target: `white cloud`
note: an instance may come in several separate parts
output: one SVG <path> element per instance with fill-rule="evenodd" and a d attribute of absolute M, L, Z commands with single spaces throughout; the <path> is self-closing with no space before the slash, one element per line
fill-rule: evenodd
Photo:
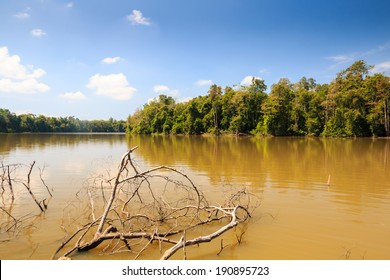
<path fill-rule="evenodd" d="M 13 16 L 19 19 L 26 19 L 30 17 L 30 14 L 26 12 L 20 12 L 16 14 Z"/>
<path fill-rule="evenodd" d="M 361 56 L 365 57 L 366 56 L 371 56 L 384 51 L 388 50 L 390 48 L 390 44 L 389 42 L 383 45 L 380 45 L 365 52 L 361 53 L 360 57 Z"/>
<path fill-rule="evenodd" d="M 250 86 L 252 83 L 253 78 L 257 80 L 258 78 L 258 80 L 262 80 L 262 78 L 261 77 L 251 76 L 246 76 L 240 83 L 241 86 Z"/>
<path fill-rule="evenodd" d="M 73 2 L 70 2 L 66 4 L 66 8 L 73 8 L 74 5 Z"/>
<path fill-rule="evenodd" d="M 47 35 L 46 32 L 41 29 L 32 29 L 34 30 L 30 30 L 32 31 L 30 32 L 32 36 L 37 37 L 42 37 L 46 35 Z"/>
<path fill-rule="evenodd" d="M 134 25 L 151 25 L 151 23 L 150 19 L 144 17 L 141 11 L 137 10 L 133 10 L 131 14 L 127 16 L 127 19 Z"/>
<path fill-rule="evenodd" d="M 336 63 L 346 63 L 351 61 L 354 60 L 354 56 L 352 55 L 337 55 L 335 56 L 331 56 L 327 57 L 327 59 L 332 61 Z"/>
<path fill-rule="evenodd" d="M 127 100 L 131 99 L 133 95 L 137 90 L 134 88 L 129 86 L 126 76 L 122 73 L 117 74 L 103 75 L 97 74 L 91 77 L 87 86 L 90 89 L 95 90 L 97 95 L 106 96 L 118 100 Z"/>
<path fill-rule="evenodd" d="M 390 61 L 386 61 L 384 62 L 383 62 L 379 64 L 375 65 L 373 69 L 371 69 L 371 72 L 375 73 L 386 72 L 390 70 Z"/>
<path fill-rule="evenodd" d="M 10 55 L 7 47 L 0 47 L 0 91 L 7 92 L 33 93 L 38 92 L 44 92 L 50 89 L 46 84 L 38 82 L 37 79 L 41 77 L 47 73 L 42 68 L 34 69 L 34 65 L 22 65 L 20 57 L 17 55 Z"/>
<path fill-rule="evenodd" d="M 343 64 L 352 63 L 353 61 L 367 57 L 369 57 L 387 50 L 390 49 L 390 43 L 385 43 L 387 44 L 380 45 L 366 51 L 352 52 L 348 54 L 337 55 L 326 57 L 326 59 L 331 61 L 335 63 L 332 67 L 338 66 Z"/>
<path fill-rule="evenodd" d="M 155 93 L 162 94 L 170 96 L 177 96 L 179 95 L 179 91 L 175 89 L 170 89 L 168 86 L 164 85 L 155 85 L 153 88 L 153 90 Z"/>
<path fill-rule="evenodd" d="M 42 77 L 45 73 L 45 70 L 39 68 L 34 70 L 34 66 L 30 65 L 25 66 L 20 63 L 22 61 L 18 55 L 10 55 L 7 47 L 0 47 L 0 77 L 15 79 L 21 80 L 26 79 L 34 79 Z"/>
<path fill-rule="evenodd" d="M 208 86 L 213 84 L 212 80 L 200 80 L 196 82 L 196 85 L 199 86 Z"/>
<path fill-rule="evenodd" d="M 63 94 L 60 95 L 60 97 L 69 101 L 78 101 L 85 100 L 86 98 L 86 97 L 82 92 L 78 91 L 76 92 L 67 92 Z"/>
<path fill-rule="evenodd" d="M 162 93 L 170 91 L 170 88 L 168 86 L 164 85 L 155 85 L 153 88 L 154 92 L 157 93 Z"/>
<path fill-rule="evenodd" d="M 105 57 L 102 61 L 103 63 L 108 64 L 114 64 L 120 61 L 122 59 L 119 57 L 107 57 L 106 59 Z"/>
<path fill-rule="evenodd" d="M 258 71 L 260 72 L 258 73 L 263 74 L 269 74 L 269 70 L 265 68 L 262 69 Z"/>
<path fill-rule="evenodd" d="M 50 88 L 46 84 L 38 82 L 36 79 L 28 79 L 20 81 L 14 81 L 10 79 L 0 79 L 0 91 L 8 93 L 15 92 L 21 93 L 32 94 L 38 92 L 44 92 L 49 90 Z"/>

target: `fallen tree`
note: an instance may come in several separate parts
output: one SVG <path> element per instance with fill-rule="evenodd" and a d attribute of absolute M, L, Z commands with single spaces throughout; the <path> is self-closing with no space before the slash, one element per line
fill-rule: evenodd
<path fill-rule="evenodd" d="M 187 248 L 194 245 L 212 241 L 231 229 L 236 228 L 239 224 L 248 222 L 252 211 L 258 206 L 259 200 L 244 189 L 232 193 L 225 202 L 217 205 L 211 205 L 202 192 L 186 174 L 174 168 L 166 166 L 160 166 L 144 171 L 139 170 L 131 156 L 136 147 L 123 154 L 115 176 L 94 176 L 87 185 L 84 193 L 88 200 L 88 207 L 84 207 L 82 212 L 88 211 L 87 215 L 80 214 L 74 218 L 64 215 L 62 228 L 68 234 L 54 254 L 52 258 L 68 259 L 74 254 L 100 248 L 101 252 L 116 253 L 128 252 L 134 254 L 134 259 L 138 258 L 145 252 L 157 243 L 161 259 L 168 259 L 182 248 L 185 260 L 187 256 Z M 70 231 L 68 227 L 73 227 L 78 224 L 76 230 Z M 68 226 L 65 226 L 65 216 L 69 219 Z M 240 242 L 242 236 L 237 236 L 237 242 Z M 67 208 L 73 208 L 74 204 L 69 204 Z M 82 197 L 79 201 L 86 201 Z"/>

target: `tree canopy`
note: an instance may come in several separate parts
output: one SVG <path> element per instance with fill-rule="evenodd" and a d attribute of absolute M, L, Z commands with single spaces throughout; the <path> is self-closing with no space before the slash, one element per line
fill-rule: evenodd
<path fill-rule="evenodd" d="M 74 132 L 125 132 L 126 121 L 118 121 L 111 118 L 108 120 L 80 120 L 74 117 L 49 117 L 42 115 L 27 114 L 17 115 L 15 113 L 11 113 L 8 109 L 0 109 L 0 132 Z"/>
<path fill-rule="evenodd" d="M 162 95 L 145 105 L 127 119 L 127 129 L 128 133 L 145 134 L 157 133 L 172 134 L 198 134 L 207 133 L 218 134 L 222 133 L 253 134 L 280 136 L 293 136 L 302 135 L 348 137 L 359 136 L 390 136 L 390 82 L 389 77 L 379 73 L 369 75 L 372 66 L 368 66 L 363 60 L 359 60 L 346 69 L 337 74 L 336 78 L 328 84 L 318 84 L 314 78 L 303 77 L 297 82 L 293 83 L 284 77 L 271 86 L 270 92 L 266 93 L 267 87 L 262 79 L 253 79 L 251 85 L 232 88 L 226 85 L 225 90 L 215 84 L 210 87 L 207 95 L 197 97 L 185 103 L 176 103 L 173 98 Z"/>
<path fill-rule="evenodd" d="M 205 95 L 196 97 L 185 103 L 178 103 L 171 97 L 162 94 L 148 103 L 128 117 L 127 121 L 107 120 L 82 121 L 74 117 L 48 117 L 30 114 L 16 115 L 5 109 L 0 109 L 0 132 L 125 132 L 136 134 L 199 134 L 208 133 L 217 135 L 223 133 L 271 135 L 276 136 L 306 136 L 304 135 L 340 137 L 390 136 L 390 78 L 382 73 L 370 74 L 371 67 L 360 59 L 341 72 L 328 84 L 318 84 L 314 78 L 303 77 L 295 83 L 286 78 L 282 78 L 270 87 L 269 94 L 264 80 L 253 78 L 250 86 L 228 87 L 223 88 L 213 83 Z"/>

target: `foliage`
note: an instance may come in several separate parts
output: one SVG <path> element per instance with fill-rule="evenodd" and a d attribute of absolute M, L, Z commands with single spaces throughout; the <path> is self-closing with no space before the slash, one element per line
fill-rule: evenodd
<path fill-rule="evenodd" d="M 224 89 L 216 84 L 212 85 L 206 95 L 196 97 L 186 103 L 177 103 L 172 97 L 161 95 L 148 103 L 127 118 L 127 122 L 114 120 L 104 121 L 81 121 L 74 117 L 56 118 L 28 114 L 16 116 L 5 109 L 0 109 L 0 132 L 121 132 L 125 130 L 129 133 L 138 134 L 198 134 L 209 133 L 217 135 L 224 133 L 284 136 L 290 135 L 297 136 L 305 135 L 339 137 L 384 136 L 390 136 L 390 78 L 380 73 L 369 75 L 371 67 L 363 61 L 359 60 L 341 72 L 328 84 L 317 84 L 314 79 L 304 77 L 294 84 L 284 77 L 273 85 L 269 94 L 266 93 L 267 87 L 263 80 L 253 78 L 251 86 L 232 87 L 228 86 Z"/>
<path fill-rule="evenodd" d="M 210 88 L 207 95 L 197 97 L 185 103 L 177 103 L 171 98 L 169 104 L 169 111 L 163 100 L 170 97 L 160 96 L 158 100 L 146 104 L 143 109 L 136 112 L 128 118 L 127 127 L 128 132 L 142 134 L 154 133 L 175 134 L 196 134 L 209 133 L 217 135 L 223 133 L 272 135 L 277 136 L 299 136 L 303 135 L 339 137 L 390 136 L 390 78 L 382 74 L 369 75 L 372 66 L 368 66 L 364 61 L 359 60 L 346 69 L 337 74 L 336 78 L 328 84 L 317 84 L 315 79 L 303 77 L 297 83 L 291 83 L 287 78 L 282 78 L 276 84 L 272 85 L 269 94 L 265 93 L 267 88 L 263 80 L 253 78 L 251 86 L 234 88 L 227 86 L 224 90 L 219 86 L 214 84 Z M 164 130 L 160 127 L 165 123 Z"/>
<path fill-rule="evenodd" d="M 48 117 L 41 115 L 27 114 L 17 115 L 11 112 L 7 109 L 0 109 L 0 132 L 74 132 L 125 132 L 126 121 L 118 121 L 111 118 L 108 120 L 93 120 L 89 121 L 85 120 L 80 120 L 74 117 Z"/>

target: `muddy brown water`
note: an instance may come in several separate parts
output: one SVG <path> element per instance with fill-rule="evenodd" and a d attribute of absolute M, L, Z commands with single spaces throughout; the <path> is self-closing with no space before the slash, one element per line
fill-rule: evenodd
<path fill-rule="evenodd" d="M 159 136 L 127 136 L 123 134 L 0 134 L 0 159 L 4 164 L 15 163 L 29 164 L 36 160 L 36 166 L 44 168 L 43 179 L 54 192 L 46 213 L 29 220 L 32 224 L 14 236 L 0 231 L 0 259 L 49 259 L 60 244 L 66 234 L 60 229 L 64 210 L 89 178 L 99 170 L 116 166 L 123 153 L 132 146 L 140 146 L 135 152 L 137 162 L 142 169 L 166 164 L 188 174 L 205 193 L 213 198 L 222 196 L 225 191 L 245 187 L 260 197 L 261 201 L 245 231 L 241 244 L 237 245 L 235 233 L 230 231 L 221 237 L 226 247 L 218 256 L 220 241 L 190 249 L 186 257 L 193 259 L 274 259 L 278 260 L 303 259 L 333 260 L 344 259 L 390 259 L 390 139 L 262 138 Z M 16 215 L 34 215 L 40 213 L 24 190 L 16 189 L 12 212 Z M 93 252 L 77 255 L 78 259 L 132 259 L 132 255 L 101 255 Z M 9 209 L 9 192 L 7 188 L 1 198 L 3 207 Z M 41 187 L 35 187 L 34 191 L 38 197 L 47 197 L 47 192 Z M 158 252 L 147 252 L 141 258 L 156 259 L 160 256 Z M 34 178 L 31 185 L 39 185 L 39 178 Z M 7 216 L 2 212 L 0 218 L 4 222 Z"/>

